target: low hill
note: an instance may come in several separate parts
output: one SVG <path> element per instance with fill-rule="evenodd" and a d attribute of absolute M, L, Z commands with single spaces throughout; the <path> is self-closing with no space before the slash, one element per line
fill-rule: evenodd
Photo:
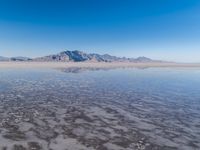
<path fill-rule="evenodd" d="M 0 56 L 0 61 L 9 61 L 9 58 Z"/>

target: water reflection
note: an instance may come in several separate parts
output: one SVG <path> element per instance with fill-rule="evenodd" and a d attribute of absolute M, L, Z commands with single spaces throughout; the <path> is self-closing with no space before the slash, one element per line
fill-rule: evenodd
<path fill-rule="evenodd" d="M 148 150 L 152 149 L 163 150 L 167 149 L 193 150 L 200 148 L 200 118 L 199 120 L 200 112 L 200 71 L 193 69 L 171 69 L 167 68 L 163 69 L 117 69 L 105 71 L 101 70 L 95 71 L 86 71 L 80 68 L 72 68 L 67 71 L 79 74 L 67 74 L 58 70 L 0 70 L 0 100 L 1 104 L 0 109 L 0 118 L 1 122 L 0 129 L 0 148 L 14 149 L 29 149 L 33 148 L 38 149 L 58 149 L 63 150 L 70 146 L 70 150 L 77 149 L 106 149 L 129 149 Z"/>

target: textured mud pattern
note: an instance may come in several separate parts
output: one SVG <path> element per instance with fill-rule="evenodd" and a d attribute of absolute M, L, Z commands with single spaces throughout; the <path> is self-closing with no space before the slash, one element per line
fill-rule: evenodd
<path fill-rule="evenodd" d="M 164 86 L 157 86 L 162 84 L 156 80 L 152 81 L 148 86 L 145 82 L 146 77 L 142 77 L 134 76 L 136 70 L 122 70 L 129 73 L 121 73 L 117 70 L 113 71 L 98 71 L 91 73 L 70 74 L 57 71 L 39 71 L 20 71 L 13 73 L 13 71 L 1 71 L 0 80 L 0 105 L 0 149 L 5 150 L 196 150 L 200 149 L 200 111 L 199 92 L 195 85 L 199 84 L 199 81 L 192 85 L 193 89 L 189 91 L 182 81 Z M 174 81 L 169 79 L 166 83 Z M 190 92 L 194 95 L 191 97 Z M 143 90 L 139 90 L 141 86 Z"/>

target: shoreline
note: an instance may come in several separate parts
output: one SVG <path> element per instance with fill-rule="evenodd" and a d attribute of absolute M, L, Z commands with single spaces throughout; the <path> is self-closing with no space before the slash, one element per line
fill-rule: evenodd
<path fill-rule="evenodd" d="M 154 63 L 156 62 L 150 63 L 140 63 L 122 62 L 110 62 L 112 63 L 104 62 L 0 62 L 0 69 L 21 69 L 25 68 L 42 69 L 50 69 L 75 68 L 95 68 L 99 69 L 119 68 L 156 68 L 154 67 L 163 68 L 200 68 L 200 63 Z"/>

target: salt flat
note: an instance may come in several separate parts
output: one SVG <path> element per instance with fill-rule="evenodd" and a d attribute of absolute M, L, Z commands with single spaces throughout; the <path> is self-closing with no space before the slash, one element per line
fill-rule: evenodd
<path fill-rule="evenodd" d="M 109 63 L 103 62 L 0 62 L 0 68 L 68 68 L 72 67 L 89 68 L 115 68 L 134 67 L 138 67 L 142 68 L 149 67 L 186 67 L 191 68 L 200 67 L 200 64 L 196 63 L 140 63 L 122 62 L 113 62 Z"/>
<path fill-rule="evenodd" d="M 200 128 L 200 103 L 199 99 L 200 95 L 200 73 L 198 68 L 190 69 L 153 68 L 141 69 L 134 68 L 104 69 L 101 68 L 94 71 L 79 72 L 81 64 L 87 69 L 94 66 L 94 64 L 79 63 L 71 63 L 68 70 L 63 68 L 67 64 L 53 63 L 56 69 L 51 69 L 52 65 L 48 63 L 43 66 L 38 64 L 28 63 L 26 64 L 34 66 L 32 70 L 23 63 L 18 63 L 13 66 L 9 62 L 10 68 L 0 68 L 0 149 L 5 150 L 91 150 L 196 150 L 200 148 L 200 136 L 199 132 Z M 22 69 L 14 68 L 18 66 Z"/>

